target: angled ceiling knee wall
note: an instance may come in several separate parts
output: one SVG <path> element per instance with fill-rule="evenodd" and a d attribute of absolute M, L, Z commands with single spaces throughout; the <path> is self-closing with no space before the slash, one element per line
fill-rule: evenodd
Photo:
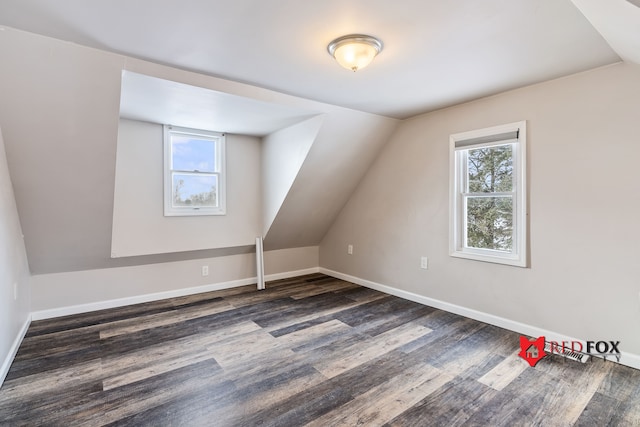
<path fill-rule="evenodd" d="M 263 236 L 267 235 L 270 228 L 297 176 L 316 138 L 324 120 L 323 115 L 319 115 L 305 121 L 282 129 L 265 136 L 262 141 L 262 200 Z"/>
<path fill-rule="evenodd" d="M 381 116 L 344 109 L 326 112 L 321 126 L 308 154 L 270 226 L 266 231 L 264 245 L 266 250 L 318 245 L 352 193 L 383 146 L 389 139 L 399 121 Z"/>
<path fill-rule="evenodd" d="M 216 129 L 253 138 L 253 142 L 243 139 L 251 148 L 257 169 L 282 167 L 262 157 L 263 139 L 280 130 L 284 133 L 303 127 L 302 151 L 287 179 L 280 182 L 276 196 L 262 199 L 271 179 L 255 183 L 255 220 L 250 228 L 255 234 L 266 233 L 265 249 L 317 245 L 372 160 L 397 124 L 398 120 L 296 97 L 245 84 L 187 71 L 7 28 L 0 38 L 3 65 L 0 69 L 0 116 L 10 161 L 9 165 L 32 273 L 41 274 L 118 267 L 181 260 L 186 255 L 197 259 L 204 250 L 208 256 L 225 255 L 227 250 L 213 242 L 205 248 L 165 248 L 162 254 L 137 255 L 126 254 L 121 258 L 111 258 L 119 123 L 121 118 L 150 122 L 150 117 L 121 117 L 121 88 L 129 82 L 123 79 L 123 72 L 151 77 L 175 83 L 166 89 L 172 95 L 197 88 L 209 91 L 206 102 L 214 106 L 221 100 L 226 107 L 233 105 L 242 115 L 233 124 L 261 124 L 257 129 Z M 254 178 L 260 181 L 264 171 L 257 171 Z M 155 123 L 171 121 L 165 117 Z M 268 123 L 262 121 L 265 117 L 273 119 Z M 175 98 L 169 105 L 179 105 Z M 191 126 L 195 123 L 172 123 Z"/>

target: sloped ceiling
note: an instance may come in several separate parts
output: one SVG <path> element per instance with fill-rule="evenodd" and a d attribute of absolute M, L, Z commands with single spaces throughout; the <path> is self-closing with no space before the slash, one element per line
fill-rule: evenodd
<path fill-rule="evenodd" d="M 253 120 L 244 123 L 232 114 L 220 116 L 226 124 L 239 126 L 232 131 L 263 136 L 321 114 L 323 120 L 295 173 L 289 177 L 272 205 L 274 215 L 264 222 L 266 249 L 317 245 L 400 119 L 525 85 L 625 60 L 637 62 L 638 9 L 626 0 L 509 0 L 426 2 L 420 0 L 347 2 L 336 0 L 313 2 L 248 0 L 182 3 L 167 0 L 95 1 L 6 0 L 0 3 L 0 24 L 72 42 L 66 43 L 0 26 L 0 90 L 0 124 L 5 132 L 8 156 L 32 271 L 45 273 L 163 261 L 156 258 L 121 260 L 109 259 L 115 152 L 122 69 L 175 83 L 172 89 L 152 102 L 161 108 L 153 114 L 179 114 L 186 101 L 166 102 L 168 97 L 200 88 L 210 92 L 204 98 L 212 109 L 222 102 L 253 114 Z M 370 67 L 355 74 L 342 69 L 326 53 L 326 44 L 333 38 L 351 32 L 369 33 L 383 39 L 384 50 Z M 126 109 L 122 115 L 150 121 L 149 110 Z M 278 167 L 277 160 L 267 166 Z"/>
<path fill-rule="evenodd" d="M 573 2 L 623 60 L 640 64 L 640 0 L 572 0 Z"/>
<path fill-rule="evenodd" d="M 182 254 L 154 255 L 110 259 L 110 249 L 115 175 L 116 145 L 121 103 L 122 69 L 126 70 L 125 88 L 134 80 L 151 93 L 168 91 L 176 101 L 196 90 L 204 92 L 201 102 L 214 110 L 220 98 L 237 107 L 239 112 L 259 110 L 268 121 L 244 124 L 232 116 L 227 124 L 237 126 L 236 131 L 262 135 L 279 127 L 302 121 L 311 116 L 322 117 L 322 122 L 308 141 L 291 140 L 293 144 L 306 143 L 306 153 L 274 199 L 275 224 L 281 222 L 280 217 L 291 218 L 290 227 L 314 231 L 301 236 L 276 233 L 266 223 L 268 247 L 291 247 L 316 245 L 376 154 L 397 124 L 397 120 L 290 96 L 244 84 L 188 72 L 11 29 L 0 30 L 0 54 L 3 60 L 0 72 L 0 124 L 5 136 L 8 158 L 26 243 L 31 271 L 38 274 L 123 266 L 185 259 Z M 193 258 L 234 254 L 247 248 L 220 248 L 212 245 L 212 249 L 187 255 Z M 280 169 L 283 158 L 278 157 L 262 166 L 267 170 Z M 300 212 L 295 195 L 301 191 L 305 193 L 305 211 Z M 128 95 L 139 101 L 141 95 L 134 90 L 122 96 L 126 104 Z M 148 113 L 131 107 L 126 114 L 133 116 Z M 170 109 L 149 108 L 157 113 L 173 114 Z M 158 100 L 152 96 L 143 102 L 148 106 Z M 209 107 L 194 112 L 196 116 Z M 171 119 L 170 123 L 187 124 Z M 321 214 L 304 215 L 308 211 Z M 327 185 L 318 183 L 321 178 Z"/>
<path fill-rule="evenodd" d="M 413 0 L 328 0 L 318 1 L 278 0 L 190 1 L 158 0 L 3 0 L 0 4 L 0 24 L 84 45 L 241 82 L 335 105 L 397 118 L 406 118 L 416 114 L 619 61 L 619 57 L 570 0 L 457 0 L 435 1 Z M 364 33 L 379 37 L 385 46 L 372 66 L 354 74 L 339 67 L 327 53 L 326 46 L 332 39 L 350 33 Z M 600 8 L 614 8 L 625 0 L 589 0 Z M 588 0 L 574 2 L 579 6 Z"/>
<path fill-rule="evenodd" d="M 287 106 L 255 99 L 145 75 L 123 70 L 120 106 L 120 117 L 128 119 L 200 129 L 261 137 L 304 120 L 319 113 L 315 110 Z"/>

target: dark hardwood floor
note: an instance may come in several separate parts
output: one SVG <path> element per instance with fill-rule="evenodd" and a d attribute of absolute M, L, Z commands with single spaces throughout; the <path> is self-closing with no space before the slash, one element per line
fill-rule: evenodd
<path fill-rule="evenodd" d="M 319 274 L 269 283 L 265 292 L 250 286 L 35 322 L 31 325 L 0 392 L 0 425 L 33 426 L 117 425 L 128 426 L 374 426 L 640 426 L 640 371 L 598 359 L 584 364 L 549 355 L 533 368 L 519 357 L 519 334 Z"/>

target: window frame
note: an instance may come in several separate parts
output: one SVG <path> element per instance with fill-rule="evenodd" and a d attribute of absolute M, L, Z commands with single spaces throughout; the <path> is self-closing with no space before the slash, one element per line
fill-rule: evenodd
<path fill-rule="evenodd" d="M 528 267 L 527 218 L 527 196 L 526 165 L 527 141 L 526 120 L 512 123 L 465 132 L 450 135 L 450 195 L 449 234 L 450 256 L 454 257 L 521 267 Z M 485 197 L 511 196 L 513 201 L 512 251 L 508 252 L 500 250 L 470 247 L 466 247 L 467 219 L 464 200 L 475 196 L 466 191 L 468 183 L 467 162 L 467 154 L 470 149 L 484 148 L 512 144 L 513 186 L 513 192 L 487 193 Z M 494 137 L 517 132 L 517 138 L 490 140 Z M 457 147 L 459 143 L 478 139 L 477 143 L 470 143 Z"/>
<path fill-rule="evenodd" d="M 226 173 L 225 148 L 226 138 L 224 133 L 205 130 L 181 127 L 170 125 L 163 125 L 164 171 L 164 216 L 203 216 L 226 215 Z M 195 170 L 190 171 L 174 169 L 172 164 L 173 158 L 171 139 L 172 134 L 192 136 L 202 139 L 214 142 L 215 171 L 211 172 L 203 172 Z M 180 207 L 173 206 L 173 173 L 179 173 L 192 175 L 213 176 L 217 176 L 217 196 L 218 206 L 212 207 L 192 207 L 188 206 Z"/>

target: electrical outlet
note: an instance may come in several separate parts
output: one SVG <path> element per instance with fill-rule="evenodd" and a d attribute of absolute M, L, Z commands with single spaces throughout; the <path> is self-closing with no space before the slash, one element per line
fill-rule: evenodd
<path fill-rule="evenodd" d="M 428 269 L 428 258 L 424 256 L 422 256 L 420 262 L 420 268 L 423 269 Z"/>
<path fill-rule="evenodd" d="M 14 300 L 17 300 L 18 298 L 18 286 L 17 282 L 15 283 L 14 284 Z"/>
<path fill-rule="evenodd" d="M 347 249 L 347 253 L 350 255 L 354 254 L 353 253 L 353 245 L 351 244 L 349 244 Z"/>
<path fill-rule="evenodd" d="M 203 276 L 208 276 L 209 274 L 209 267 L 207 266 L 202 266 L 202 276 L 205 277 Z"/>

